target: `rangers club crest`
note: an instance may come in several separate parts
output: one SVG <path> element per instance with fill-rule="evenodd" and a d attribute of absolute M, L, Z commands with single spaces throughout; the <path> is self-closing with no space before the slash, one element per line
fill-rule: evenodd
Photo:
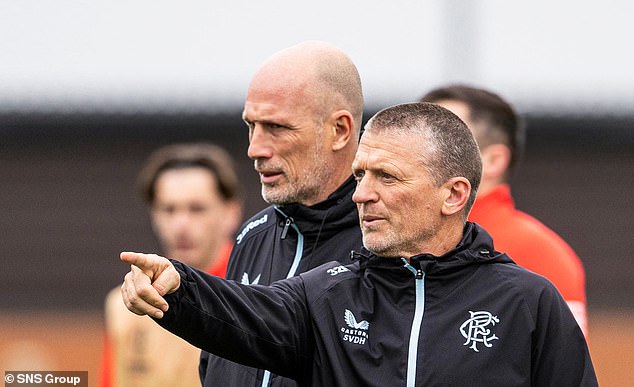
<path fill-rule="evenodd" d="M 486 311 L 476 311 L 478 312 L 469 311 L 471 317 L 460 326 L 460 332 L 467 341 L 463 344 L 468 346 L 476 352 L 479 352 L 478 345 L 480 343 L 488 348 L 492 347 L 491 341 L 500 339 L 489 329 L 500 322 L 499 318 Z"/>

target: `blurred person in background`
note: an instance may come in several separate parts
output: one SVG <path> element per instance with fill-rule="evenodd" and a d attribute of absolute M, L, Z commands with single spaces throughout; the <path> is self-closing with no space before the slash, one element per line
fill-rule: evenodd
<path fill-rule="evenodd" d="M 213 275 L 224 277 L 235 231 L 241 220 L 241 206 L 237 174 L 230 156 L 224 149 L 210 143 L 171 144 L 152 152 L 138 178 L 141 197 L 148 206 L 153 229 L 165 254 Z M 101 386 L 201 386 L 198 374 L 199 349 L 159 327 L 151 319 L 130 314 L 121 300 L 120 286 L 110 292 L 106 299 L 105 312 L 106 335 L 102 365 Z"/>
<path fill-rule="evenodd" d="M 227 278 L 246 284 L 268 285 L 277 280 L 294 276 L 333 259 L 348 260 L 350 251 L 362 245 L 356 207 L 351 198 L 356 185 L 350 168 L 357 148 L 363 110 L 363 99 L 360 77 L 355 65 L 346 54 L 331 44 L 318 41 L 306 41 L 279 51 L 266 60 L 256 72 L 248 88 L 242 118 L 248 127 L 249 145 L 247 153 L 260 177 L 262 197 L 270 206 L 247 220 L 238 232 L 228 268 Z M 238 364 L 203 351 L 200 364 L 201 379 L 204 386 L 294 386 L 295 382 L 264 370 Z"/>
<path fill-rule="evenodd" d="M 517 209 L 511 196 L 510 179 L 517 167 L 525 142 L 525 130 L 518 116 L 510 104 L 491 91 L 465 85 L 452 85 L 431 90 L 419 100 L 426 102 L 433 102 L 448 109 L 460 117 L 472 131 L 479 145 L 483 161 L 482 180 L 476 201 L 469 216 L 469 220 L 480 224 L 492 235 L 496 250 L 507 253 L 517 264 L 546 277 L 555 285 L 566 301 L 585 335 L 588 333 L 587 320 L 585 282 L 585 273 L 581 261 L 574 251 L 559 235 L 535 218 Z"/>

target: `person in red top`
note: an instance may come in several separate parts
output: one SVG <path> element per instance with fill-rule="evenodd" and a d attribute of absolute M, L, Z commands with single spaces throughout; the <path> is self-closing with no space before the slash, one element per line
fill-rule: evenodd
<path fill-rule="evenodd" d="M 545 277 L 553 283 L 565 299 L 586 337 L 588 332 L 587 321 L 585 282 L 585 273 L 581 261 L 573 250 L 559 235 L 535 218 L 517 209 L 512 198 L 509 180 L 516 166 L 524 144 L 524 131 L 519 119 L 512 106 L 499 96 L 487 90 L 463 85 L 452 85 L 431 90 L 421 98 L 421 102 L 433 102 L 450 110 L 462 119 L 472 131 L 478 143 L 483 161 L 482 179 L 475 203 L 469 215 L 469 220 L 480 224 L 493 236 L 495 249 L 507 253 L 517 264 Z"/>
<path fill-rule="evenodd" d="M 177 257 L 192 266 L 217 276 L 225 277 L 235 231 L 241 220 L 242 214 L 237 174 L 231 158 L 227 152 L 216 145 L 205 143 L 168 145 L 153 152 L 139 175 L 139 184 L 142 197 L 149 208 L 153 228 L 163 250 L 169 256 Z M 150 319 L 129 313 L 122 301 L 119 286 L 108 293 L 105 305 L 105 334 L 100 383 L 102 387 L 119 386 L 200 386 L 198 371 L 199 350 L 178 337 L 161 328 Z"/>

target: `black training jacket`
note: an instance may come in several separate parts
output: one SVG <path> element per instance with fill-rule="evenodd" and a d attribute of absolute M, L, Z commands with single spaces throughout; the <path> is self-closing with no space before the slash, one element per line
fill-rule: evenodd
<path fill-rule="evenodd" d="M 549 281 L 516 265 L 505 254 L 494 252 L 490 236 L 478 225 L 467 223 L 462 242 L 452 251 L 440 257 L 425 255 L 412 257 L 410 262 L 397 258 L 384 258 L 368 254 L 356 254 L 358 261 L 347 265 L 331 262 L 298 276 L 276 282 L 270 286 L 247 285 L 212 277 L 175 261 L 182 280 L 179 289 L 166 297 L 171 308 L 158 323 L 197 346 L 229 359 L 293 378 L 302 386 L 576 386 L 598 386 L 584 337 L 566 303 Z"/>
<path fill-rule="evenodd" d="M 275 281 L 296 275 L 333 260 L 350 263 L 350 251 L 360 249 L 362 245 L 357 209 L 351 197 L 356 185 L 354 178 L 350 177 L 326 200 L 310 207 L 296 204 L 267 208 L 246 221 L 238 233 L 230 259 L 226 278 L 238 281 L 242 283 L 267 285 Z M 213 355 L 203 351 L 201 355 L 200 370 L 202 383 L 205 387 L 216 386 L 220 387 L 233 386 L 297 386 L 294 381 L 257 368 L 247 367 Z"/>

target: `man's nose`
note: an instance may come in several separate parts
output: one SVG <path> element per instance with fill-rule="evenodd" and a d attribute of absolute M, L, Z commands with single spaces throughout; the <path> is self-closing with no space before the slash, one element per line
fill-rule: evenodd
<path fill-rule="evenodd" d="M 249 158 L 254 160 L 264 158 L 272 158 L 272 149 L 270 137 L 260 126 L 262 125 L 256 124 L 250 132 L 249 140 L 249 144 L 247 154 Z"/>
<path fill-rule="evenodd" d="M 366 175 L 361 178 L 357 180 L 357 185 L 355 190 L 352 196 L 352 200 L 356 203 L 360 204 L 361 203 L 372 202 L 378 200 L 378 194 L 369 176 Z"/>
<path fill-rule="evenodd" d="M 172 223 L 175 228 L 178 229 L 186 228 L 191 222 L 191 215 L 188 211 L 184 210 L 180 210 L 175 212 L 172 217 Z"/>

